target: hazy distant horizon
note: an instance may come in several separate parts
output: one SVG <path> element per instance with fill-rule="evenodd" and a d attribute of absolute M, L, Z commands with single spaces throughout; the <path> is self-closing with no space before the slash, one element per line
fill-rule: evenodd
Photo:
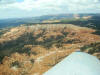
<path fill-rule="evenodd" d="M 31 18 L 43 16 L 49 16 L 56 15 L 60 15 L 67 14 L 65 15 L 70 14 L 100 14 L 100 13 L 61 13 L 57 14 L 48 14 L 35 16 L 30 16 L 18 17 L 10 17 L 6 18 L 8 17 L 1 18 L 0 16 L 0 20 L 7 19 L 14 19 L 27 18 Z"/>

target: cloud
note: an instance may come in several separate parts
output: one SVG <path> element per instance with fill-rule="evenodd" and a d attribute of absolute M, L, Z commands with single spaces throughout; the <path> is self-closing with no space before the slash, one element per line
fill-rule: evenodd
<path fill-rule="evenodd" d="M 20 3 L 16 2 L 16 0 L 8 0 L 10 1 L 6 0 L 1 0 L 0 3 L 2 4 L 0 8 L 4 8 L 2 9 L 6 8 L 4 9 L 13 8 L 11 7 L 20 9 L 24 10 L 26 10 L 30 11 L 35 9 L 42 10 L 52 10 L 61 11 L 66 9 L 68 11 L 77 11 L 80 10 L 78 11 L 85 10 L 91 10 L 95 9 L 93 10 L 100 9 L 100 0 L 80 0 L 82 1 L 78 0 L 24 0 L 24 1 Z M 5 5 L 6 4 L 8 5 Z"/>
<path fill-rule="evenodd" d="M 15 0 L 0 0 L 0 5 L 11 4 L 17 1 Z"/>
<path fill-rule="evenodd" d="M 87 12 L 87 13 L 90 12 L 88 13 L 93 12 L 99 12 L 100 14 L 100 0 L 24 0 L 23 2 L 19 2 L 16 0 L 0 0 L 0 12 L 2 12 L 3 14 L 4 11 L 1 10 L 5 10 L 5 12 L 6 12 L 10 11 L 9 12 L 15 11 L 18 12 L 19 10 L 23 10 L 19 12 L 23 13 L 22 12 L 22 11 L 25 12 L 32 12 L 32 14 L 38 14 L 36 13 L 41 14 L 48 13 L 46 14 L 50 13 L 52 14 L 53 13 L 73 13 L 73 12 L 75 13 L 84 12 L 82 13 Z"/>

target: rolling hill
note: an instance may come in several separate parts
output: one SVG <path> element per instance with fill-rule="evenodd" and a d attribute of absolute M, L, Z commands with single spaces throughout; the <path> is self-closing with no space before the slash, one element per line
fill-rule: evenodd
<path fill-rule="evenodd" d="M 39 16 L 39 17 L 29 17 L 29 18 L 12 18 L 11 19 L 9 18 L 9 19 L 2 19 L 0 20 L 0 28 L 5 28 L 5 27 L 13 27 L 13 26 L 18 26 L 22 24 L 34 24 L 35 23 L 36 24 L 36 23 L 42 23 L 43 21 L 45 21 L 45 20 L 61 20 L 61 19 L 67 19 L 67 20 L 70 19 L 71 21 L 73 21 L 73 19 L 82 18 L 83 17 L 83 18 L 86 18 L 86 17 L 92 17 L 95 20 L 92 20 L 92 22 L 95 22 L 95 23 L 100 23 L 99 21 L 98 22 L 96 22 L 98 18 L 99 19 L 100 18 L 100 14 L 58 14 L 58 15 L 44 15 L 44 16 Z M 72 23 L 72 22 L 67 22 L 64 20 L 61 21 L 62 23 L 67 23 L 68 24 L 68 23 Z M 87 23 L 87 22 L 84 22 L 84 23 Z M 76 23 L 77 24 L 77 22 Z M 72 19 L 72 20 L 71 19 Z M 79 21 L 78 21 L 79 22 Z M 47 22 L 48 23 L 48 22 Z M 83 24 L 82 24 L 83 25 Z"/>
<path fill-rule="evenodd" d="M 0 36 L 0 75 L 37 75 L 41 75 L 48 70 L 54 66 L 58 63 L 63 59 L 73 52 L 79 50 L 79 49 L 84 52 L 86 52 L 95 56 L 99 58 L 97 59 L 100 59 L 100 35 L 92 34 L 97 30 L 86 27 L 82 27 L 71 24 L 39 24 L 33 25 L 35 24 L 26 26 L 28 25 L 14 27 L 10 28 L 6 28 L 3 30 L 1 30 L 2 34 Z"/>
<path fill-rule="evenodd" d="M 56 15 L 48 15 L 36 17 L 26 18 L 17 18 L 0 20 L 0 75 L 41 75 L 48 70 L 54 66 L 58 63 L 63 59 L 69 55 L 73 52 L 79 50 L 83 52 L 85 52 L 95 56 L 99 59 L 100 59 L 100 23 L 99 18 L 100 20 L 100 14 L 60 14 Z"/>

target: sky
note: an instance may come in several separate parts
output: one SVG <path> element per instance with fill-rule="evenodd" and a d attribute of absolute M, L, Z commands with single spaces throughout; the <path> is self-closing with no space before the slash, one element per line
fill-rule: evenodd
<path fill-rule="evenodd" d="M 100 0 L 0 0 L 0 19 L 9 18 L 16 18 L 27 17 L 31 17 L 45 15 L 56 14 L 67 13 L 65 14 L 70 13 L 100 13 Z"/>

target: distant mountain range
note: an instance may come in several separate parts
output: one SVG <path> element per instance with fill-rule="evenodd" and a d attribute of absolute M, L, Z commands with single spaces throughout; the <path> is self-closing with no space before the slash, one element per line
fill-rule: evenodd
<path fill-rule="evenodd" d="M 94 19 L 99 18 L 100 18 L 100 14 L 59 14 L 57 15 L 48 15 L 36 17 L 23 18 L 19 18 L 5 19 L 1 19 L 0 22 L 0 28 L 10 27 L 15 26 L 19 26 L 17 25 L 23 24 L 36 23 L 41 23 L 45 20 L 53 20 L 66 19 L 77 18 L 81 17 L 79 18 L 86 16 L 90 16 L 96 18 Z M 98 18 L 98 16 L 99 16 L 99 17 Z"/>

